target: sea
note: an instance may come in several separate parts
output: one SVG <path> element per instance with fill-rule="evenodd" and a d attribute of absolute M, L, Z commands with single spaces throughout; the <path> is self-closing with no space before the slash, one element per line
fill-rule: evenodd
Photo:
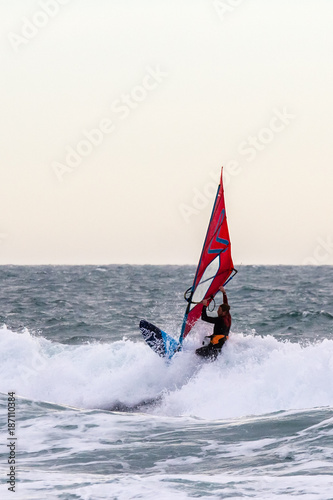
<path fill-rule="evenodd" d="M 62 500 L 137 499 L 180 500 L 195 499 L 332 500 L 333 493 L 333 266 L 239 266 L 237 275 L 226 287 L 232 315 L 231 335 L 216 361 L 207 361 L 197 357 L 195 351 L 210 333 L 212 325 L 199 320 L 185 341 L 183 349 L 170 362 L 160 358 L 143 340 L 138 325 L 141 318 L 153 323 L 175 337 L 179 336 L 186 304 L 182 294 L 193 283 L 194 266 L 145 266 L 110 265 L 102 266 L 1 266 L 0 274 L 0 498 L 20 500 Z M 216 296 L 216 307 L 223 298 Z"/>

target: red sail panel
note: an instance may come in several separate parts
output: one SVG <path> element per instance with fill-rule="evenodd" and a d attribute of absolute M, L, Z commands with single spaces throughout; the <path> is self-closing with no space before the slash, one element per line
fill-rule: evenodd
<path fill-rule="evenodd" d="M 188 306 L 185 314 L 180 341 L 181 342 L 185 338 L 201 315 L 202 309 L 202 304 L 196 304 L 204 299 L 208 299 L 215 295 L 218 291 L 220 286 L 224 285 L 234 270 L 231 252 L 231 247 L 226 215 L 224 195 L 222 180 L 223 168 L 221 171 L 221 178 L 216 197 L 206 237 L 192 287 Z"/>

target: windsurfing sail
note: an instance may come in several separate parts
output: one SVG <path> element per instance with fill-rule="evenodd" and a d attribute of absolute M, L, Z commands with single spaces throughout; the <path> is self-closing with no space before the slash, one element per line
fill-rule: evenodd
<path fill-rule="evenodd" d="M 214 205 L 202 251 L 192 286 L 185 293 L 185 297 L 188 302 L 182 326 L 182 330 L 179 340 L 180 346 L 200 316 L 202 311 L 202 306 L 201 302 L 205 299 L 210 300 L 216 295 L 221 285 L 225 285 L 237 272 L 234 268 L 231 253 L 231 246 L 226 214 L 222 176 L 224 171 L 222 167 L 220 183 L 218 187 Z"/>
<path fill-rule="evenodd" d="M 149 346 L 160 356 L 164 358 L 171 359 L 175 353 L 181 350 L 183 341 L 201 315 L 202 309 L 202 300 L 206 299 L 211 300 L 217 293 L 221 285 L 224 285 L 238 272 L 234 269 L 231 254 L 231 247 L 226 215 L 222 178 L 223 168 L 221 171 L 221 178 L 201 255 L 192 286 L 185 293 L 185 297 L 188 302 L 185 314 L 180 337 L 178 341 L 154 325 L 144 320 L 140 320 L 140 329 L 144 339 Z"/>

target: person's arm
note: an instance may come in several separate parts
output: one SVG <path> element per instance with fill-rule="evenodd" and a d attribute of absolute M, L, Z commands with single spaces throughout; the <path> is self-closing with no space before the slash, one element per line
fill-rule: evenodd
<path fill-rule="evenodd" d="M 228 306 L 228 301 L 226 292 L 223 286 L 222 286 L 218 288 L 220 289 L 219 290 L 222 292 L 223 296 L 223 304 L 227 304 Z"/>
<path fill-rule="evenodd" d="M 201 319 L 204 321 L 211 323 L 215 323 L 216 319 L 212 317 L 207 316 L 206 310 L 207 306 L 207 300 L 203 300 L 203 306 L 201 315 Z"/>

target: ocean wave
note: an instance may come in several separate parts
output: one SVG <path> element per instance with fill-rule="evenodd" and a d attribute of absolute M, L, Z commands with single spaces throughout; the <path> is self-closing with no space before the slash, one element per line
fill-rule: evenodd
<path fill-rule="evenodd" d="M 193 351 L 198 344 L 198 336 L 186 340 L 183 351 L 179 353 L 168 363 L 153 352 L 142 341 L 134 342 L 128 339 L 109 343 L 92 342 L 81 345 L 60 344 L 32 334 L 28 330 L 18 333 L 2 327 L 0 331 L 0 392 L 14 391 L 19 395 L 32 399 L 84 408 L 113 409 L 117 406 L 128 410 L 143 405 L 144 410 L 158 415 L 171 416 L 186 415 L 209 419 L 227 418 L 253 414 L 258 415 L 281 410 L 333 405 L 333 341 L 328 339 L 304 346 L 286 341 L 280 341 L 270 336 L 262 337 L 254 335 L 232 334 L 222 353 L 214 363 L 199 360 Z"/>

